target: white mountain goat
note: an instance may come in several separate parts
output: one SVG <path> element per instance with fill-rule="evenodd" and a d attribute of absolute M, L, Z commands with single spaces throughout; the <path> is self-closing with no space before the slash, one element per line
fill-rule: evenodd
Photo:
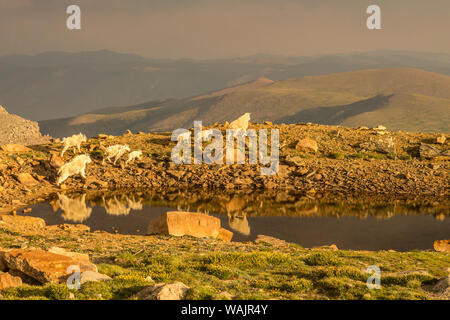
<path fill-rule="evenodd" d="M 142 151 L 140 150 L 136 151 L 133 151 L 128 154 L 128 157 L 125 163 L 126 166 L 128 163 L 137 159 L 142 159 Z"/>
<path fill-rule="evenodd" d="M 63 165 L 58 171 L 59 177 L 57 181 L 57 185 L 59 185 L 63 182 L 69 177 L 78 174 L 85 179 L 86 179 L 85 168 L 86 170 L 86 165 L 92 162 L 91 158 L 88 155 L 84 154 L 83 155 L 79 155 L 76 157 L 71 161 Z"/>
<path fill-rule="evenodd" d="M 63 146 L 63 148 L 61 152 L 61 156 L 63 156 L 66 151 L 71 147 L 73 147 L 74 151 L 75 154 L 77 148 L 79 153 L 80 151 L 81 153 L 81 145 L 82 143 L 87 141 L 87 137 L 84 134 L 80 133 L 76 135 L 72 135 L 71 137 L 67 137 L 62 140 Z"/>
<path fill-rule="evenodd" d="M 116 145 L 110 146 L 105 149 L 105 156 L 106 156 L 103 160 L 103 164 L 105 159 L 109 161 L 111 164 L 111 158 L 114 158 L 114 166 L 116 163 L 125 153 L 130 151 L 130 147 L 126 144 L 124 145 Z"/>
<path fill-rule="evenodd" d="M 230 123 L 229 128 L 232 129 L 240 129 L 247 130 L 248 128 L 248 123 L 250 120 L 250 113 L 246 113 L 240 117 L 232 122 Z"/>

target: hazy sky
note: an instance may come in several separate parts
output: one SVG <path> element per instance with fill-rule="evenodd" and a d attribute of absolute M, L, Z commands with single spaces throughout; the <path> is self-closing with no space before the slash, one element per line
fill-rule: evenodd
<path fill-rule="evenodd" d="M 36 53 L 55 50 L 78 51 L 107 49 L 122 52 L 128 52 L 154 58 L 221 58 L 235 56 L 244 56 L 259 53 L 291 55 L 304 55 L 366 51 L 380 49 L 444 52 L 450 53 L 450 0 L 444 0 L 221 0 L 36 0 L 0 0 L 0 55 L 15 53 Z M 79 4 L 82 12 L 82 30 L 74 31 L 66 29 L 66 7 L 71 4 Z M 378 4 L 381 8 L 382 30 L 366 30 L 366 7 L 371 4 Z"/>

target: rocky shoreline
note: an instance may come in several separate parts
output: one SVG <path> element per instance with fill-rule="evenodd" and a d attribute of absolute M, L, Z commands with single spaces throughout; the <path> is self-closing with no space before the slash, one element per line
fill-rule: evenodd
<path fill-rule="evenodd" d="M 449 140 L 440 134 L 424 133 L 391 132 L 365 128 L 355 129 L 341 127 L 306 124 L 288 125 L 263 125 L 251 124 L 253 128 L 280 129 L 280 166 L 278 174 L 273 176 L 262 176 L 258 165 L 243 164 L 221 165 L 176 165 L 171 161 L 170 154 L 175 142 L 170 141 L 170 133 L 127 133 L 122 136 L 103 136 L 89 139 L 82 147 L 82 152 L 89 153 L 93 161 L 87 168 L 87 179 L 70 178 L 60 188 L 55 184 L 58 166 L 74 157 L 70 151 L 62 160 L 58 155 L 62 147 L 59 143 L 32 146 L 21 151 L 0 151 L 0 211 L 5 212 L 16 210 L 32 202 L 41 201 L 53 193 L 89 190 L 146 189 L 160 190 L 171 189 L 187 190 L 191 189 L 241 191 L 255 191 L 282 190 L 295 193 L 340 195 L 344 198 L 351 197 L 383 195 L 389 197 L 430 197 L 446 199 L 450 194 L 450 157 L 446 156 L 449 151 Z M 144 158 L 125 168 L 123 162 L 115 166 L 111 164 L 102 164 L 103 153 L 100 145 L 118 144 L 129 144 L 132 149 L 143 150 Z M 315 147 L 308 146 L 304 140 L 309 140 Z M 388 145 L 384 145 L 379 141 L 389 141 Z M 214 128 L 225 129 L 221 124 Z"/>

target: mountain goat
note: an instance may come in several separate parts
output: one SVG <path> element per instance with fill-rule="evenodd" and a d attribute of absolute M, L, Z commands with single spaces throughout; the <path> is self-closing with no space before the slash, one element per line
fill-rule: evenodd
<path fill-rule="evenodd" d="M 79 174 L 82 178 L 86 179 L 85 168 L 86 170 L 86 165 L 92 162 L 91 158 L 88 155 L 84 154 L 76 157 L 71 161 L 63 165 L 58 171 L 59 177 L 57 181 L 57 185 L 59 185 L 67 179 L 68 177 Z"/>
<path fill-rule="evenodd" d="M 124 145 L 116 145 L 110 146 L 105 149 L 105 156 L 106 156 L 103 160 L 103 164 L 105 159 L 109 161 L 111 164 L 111 158 L 114 158 L 114 166 L 116 163 L 125 153 L 130 151 L 130 147 L 126 144 Z"/>
<path fill-rule="evenodd" d="M 76 135 L 72 135 L 71 137 L 67 137 L 62 140 L 63 146 L 63 148 L 61 152 L 61 156 L 63 156 L 66 151 L 71 147 L 73 147 L 74 151 L 75 154 L 77 148 L 79 153 L 80 151 L 81 153 L 81 145 L 82 143 L 87 141 L 87 137 L 84 134 L 80 133 Z"/>
<path fill-rule="evenodd" d="M 126 166 L 129 162 L 136 160 L 134 159 L 142 159 L 142 151 L 140 150 L 136 151 L 133 151 L 128 154 L 128 157 L 125 163 Z"/>
<path fill-rule="evenodd" d="M 237 119 L 230 123 L 229 128 L 232 129 L 240 129 L 247 130 L 248 128 L 248 123 L 250 119 L 250 113 L 246 113 Z"/>

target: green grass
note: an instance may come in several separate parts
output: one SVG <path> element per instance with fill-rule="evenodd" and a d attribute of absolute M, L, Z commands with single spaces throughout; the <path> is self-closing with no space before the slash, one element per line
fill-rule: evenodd
<path fill-rule="evenodd" d="M 290 248 L 288 252 L 266 251 L 267 247 L 259 246 L 252 251 L 238 252 L 223 249 L 219 251 L 213 246 L 200 254 L 181 245 L 180 249 L 171 249 L 170 253 L 155 253 L 153 249 L 134 254 L 130 251 L 121 251 L 118 255 L 102 257 L 102 263 L 98 263 L 99 272 L 109 275 L 113 279 L 108 281 L 84 284 L 80 290 L 69 290 L 63 285 L 27 286 L 6 290 L 2 294 L 5 299 L 65 299 L 72 292 L 76 299 L 132 299 L 133 295 L 145 287 L 154 283 L 180 281 L 190 287 L 186 299 L 228 299 L 222 292 L 239 299 L 424 299 L 428 296 L 422 286 L 435 284 L 438 279 L 447 275 L 446 267 L 450 262 L 450 257 L 447 253 L 433 252 L 364 252 L 339 250 Z M 366 283 L 370 274 L 365 272 L 369 265 L 378 265 L 381 270 L 381 289 L 368 290 Z M 423 270 L 426 274 L 401 272 Z"/>

